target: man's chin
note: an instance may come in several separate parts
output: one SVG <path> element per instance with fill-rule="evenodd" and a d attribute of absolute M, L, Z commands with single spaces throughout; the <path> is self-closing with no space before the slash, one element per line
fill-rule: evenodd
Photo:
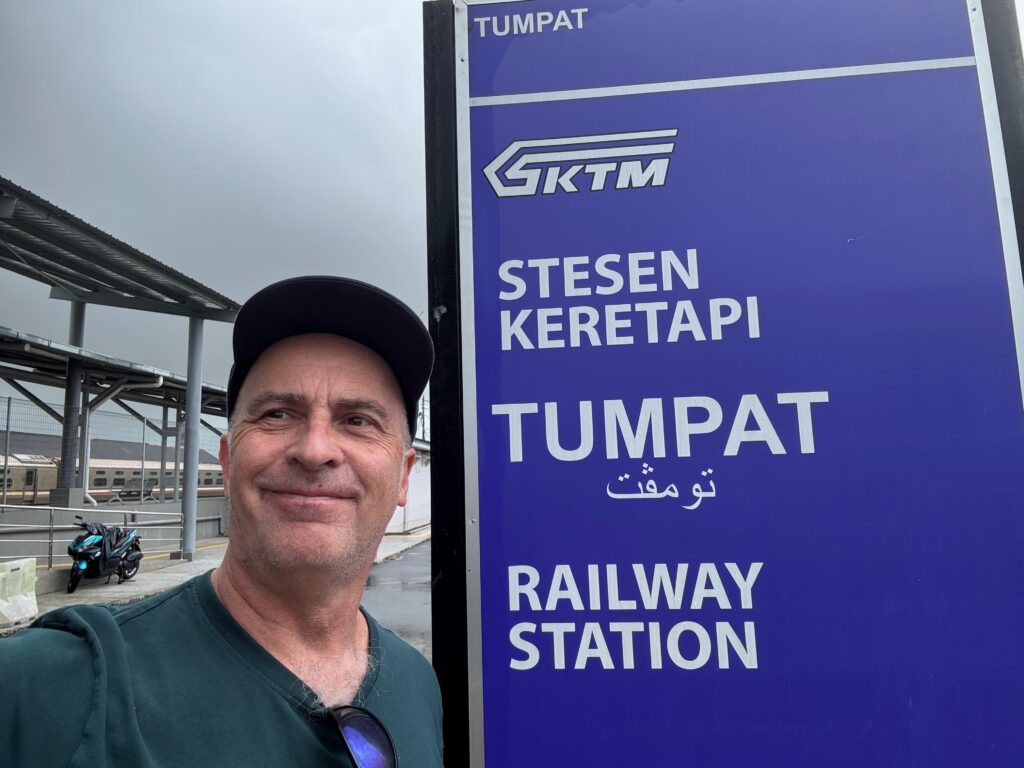
<path fill-rule="evenodd" d="M 284 534 L 285 538 L 270 543 L 265 541 L 260 558 L 260 566 L 277 571 L 285 579 L 301 574 L 312 575 L 352 576 L 359 574 L 371 565 L 376 549 L 362 547 L 353 542 L 343 542 L 332 541 L 324 535 L 304 535 L 298 528 L 314 529 L 322 526 L 315 523 L 305 523 L 292 526 L 294 535 Z M 316 534 L 316 530 L 310 530 L 306 534 Z"/>

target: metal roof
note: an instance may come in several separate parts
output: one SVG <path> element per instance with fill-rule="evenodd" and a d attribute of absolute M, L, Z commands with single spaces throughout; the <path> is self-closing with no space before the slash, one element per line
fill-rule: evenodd
<path fill-rule="evenodd" d="M 11 447 L 11 457 L 19 460 L 22 465 L 30 464 L 26 459 L 32 455 L 43 460 L 34 464 L 47 463 L 51 464 L 61 455 L 61 437 L 57 435 L 50 435 L 12 431 L 10 435 Z M 137 442 L 98 438 L 90 438 L 90 466 L 103 469 L 102 464 L 108 462 L 123 462 L 127 465 L 139 466 L 142 446 Z M 147 443 L 145 447 L 145 462 L 159 462 L 161 458 L 161 445 Z M 208 451 L 199 448 L 199 460 L 201 464 L 219 464 L 219 459 Z M 172 465 L 174 460 L 174 447 L 163 448 L 164 459 L 168 465 Z M 2 454 L 0 454 L 0 465 L 2 465 Z"/>
<path fill-rule="evenodd" d="M 116 396 L 121 400 L 138 402 L 159 406 L 177 407 L 184 406 L 187 384 L 185 376 L 104 355 L 70 345 L 44 339 L 0 326 L 0 379 L 30 382 L 65 389 L 68 359 L 80 360 L 84 371 L 83 389 L 92 394 L 102 394 L 112 387 L 121 387 Z M 201 413 L 226 417 L 226 388 L 203 383 Z"/>
<path fill-rule="evenodd" d="M 0 177 L 0 267 L 50 285 L 52 298 L 230 322 L 234 320 L 239 304 L 104 232 L 5 178 Z"/>

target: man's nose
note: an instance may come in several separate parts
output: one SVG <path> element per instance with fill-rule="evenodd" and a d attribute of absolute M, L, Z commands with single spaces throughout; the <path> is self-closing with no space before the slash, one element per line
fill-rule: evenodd
<path fill-rule="evenodd" d="M 344 461 L 344 454 L 340 442 L 340 436 L 334 428 L 331 418 L 326 415 L 312 414 L 307 417 L 301 429 L 299 429 L 289 449 L 289 459 L 312 471 L 327 466 L 335 466 Z"/>

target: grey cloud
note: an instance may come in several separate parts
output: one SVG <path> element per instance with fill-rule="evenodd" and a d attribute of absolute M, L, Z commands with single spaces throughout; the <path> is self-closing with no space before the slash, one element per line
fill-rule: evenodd
<path fill-rule="evenodd" d="M 238 301 L 268 282 L 294 273 L 341 272 L 382 285 L 425 314 L 426 298 L 420 0 L 366 3 L 336 1 L 275 2 L 36 2 L 20 0 L 0 6 L 0 86 L 6 113 L 0 124 L 0 173 L 115 236 Z M 87 323 L 87 347 L 176 371 L 184 371 L 187 324 L 185 320 L 90 306 Z M 67 339 L 67 304 L 47 299 L 46 287 L 4 272 L 0 277 L 0 323 L 58 340 Z M 228 328 L 208 322 L 204 379 L 223 384 L 229 363 Z"/>

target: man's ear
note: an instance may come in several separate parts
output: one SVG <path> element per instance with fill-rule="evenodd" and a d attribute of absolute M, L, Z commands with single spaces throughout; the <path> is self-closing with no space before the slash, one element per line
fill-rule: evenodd
<path fill-rule="evenodd" d="M 405 506 L 407 498 L 410 474 L 416 459 L 416 453 L 415 449 L 410 447 L 406 452 L 402 461 L 402 468 L 400 480 L 399 494 L 396 506 Z"/>

